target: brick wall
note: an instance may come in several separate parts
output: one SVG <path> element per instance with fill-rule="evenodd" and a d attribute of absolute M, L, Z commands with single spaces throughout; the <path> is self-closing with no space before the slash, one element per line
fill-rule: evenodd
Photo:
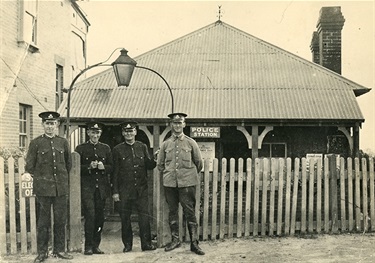
<path fill-rule="evenodd" d="M 38 52 L 31 52 L 25 43 L 18 43 L 19 17 L 19 1 L 1 1 L 1 42 L 1 79 L 2 109 L 0 119 L 0 147 L 18 147 L 19 120 L 19 104 L 24 104 L 32 107 L 31 116 L 31 140 L 42 133 L 41 121 L 37 114 L 46 110 L 55 110 L 55 73 L 56 63 L 64 67 L 64 86 L 68 87 L 72 79 L 72 65 L 75 66 L 75 60 L 72 56 L 72 31 L 77 30 L 85 41 L 87 30 L 75 27 L 72 23 L 72 15 L 77 12 L 72 8 L 71 2 L 67 0 L 61 1 L 38 1 L 37 40 Z M 7 97 L 6 102 L 3 100 Z"/>

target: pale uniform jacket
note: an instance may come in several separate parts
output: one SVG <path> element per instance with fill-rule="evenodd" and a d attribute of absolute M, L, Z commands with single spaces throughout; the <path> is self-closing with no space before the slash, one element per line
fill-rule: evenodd
<path fill-rule="evenodd" d="M 162 143 L 158 157 L 157 166 L 163 177 L 163 185 L 167 187 L 183 187 L 194 186 L 200 183 L 199 173 L 202 169 L 203 163 L 200 150 L 195 140 L 183 134 L 177 137 L 173 135 Z"/>

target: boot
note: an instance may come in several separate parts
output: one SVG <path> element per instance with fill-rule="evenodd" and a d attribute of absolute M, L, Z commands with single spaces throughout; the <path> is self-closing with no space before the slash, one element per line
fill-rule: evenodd
<path fill-rule="evenodd" d="M 197 232 L 197 224 L 195 223 L 189 222 L 188 224 L 188 228 L 191 241 L 190 248 L 191 251 L 198 255 L 205 255 L 204 251 L 200 248 L 198 244 L 199 244 Z"/>
<path fill-rule="evenodd" d="M 165 251 L 170 251 L 175 249 L 176 248 L 180 247 L 181 243 L 179 239 L 179 232 L 178 225 L 177 223 L 174 223 L 170 224 L 171 233 L 172 237 L 172 241 L 165 247 Z"/>

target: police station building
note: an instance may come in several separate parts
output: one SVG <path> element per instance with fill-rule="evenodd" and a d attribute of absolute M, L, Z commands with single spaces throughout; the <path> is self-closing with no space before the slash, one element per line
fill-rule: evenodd
<path fill-rule="evenodd" d="M 341 71 L 341 30 L 345 21 L 339 8 L 330 7 L 323 10 L 311 43 L 311 49 L 314 61 L 309 61 L 227 24 L 220 20 L 134 58 L 138 65 L 152 69 L 159 73 L 168 81 L 174 96 L 174 111 L 187 113 L 185 134 L 192 137 L 198 142 L 204 158 L 224 158 L 289 157 L 293 158 L 334 153 L 344 156 L 357 156 L 359 149 L 359 131 L 364 120 L 356 98 L 370 90 L 340 75 Z M 86 122 L 96 120 L 106 124 L 101 140 L 113 147 L 122 140 L 119 124 L 125 121 L 133 120 L 139 123 L 137 139 L 143 141 L 154 151 L 158 149 L 161 142 L 171 134 L 167 116 L 171 111 L 171 97 L 164 82 L 157 74 L 140 68 L 135 68 L 129 87 L 117 87 L 113 70 L 110 68 L 78 83 L 73 91 L 71 101 L 72 147 L 85 139 L 85 133 L 76 128 L 83 127 Z M 328 58 L 315 59 L 325 53 L 325 47 L 336 52 Z M 61 117 L 66 116 L 66 102 L 60 108 Z M 333 38 L 323 38 L 318 42 L 319 34 L 324 34 Z"/>

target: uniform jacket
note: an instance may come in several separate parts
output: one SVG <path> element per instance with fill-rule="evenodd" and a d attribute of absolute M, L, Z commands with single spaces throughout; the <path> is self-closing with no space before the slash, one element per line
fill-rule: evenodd
<path fill-rule="evenodd" d="M 68 142 L 65 138 L 59 136 L 55 136 L 51 138 L 44 134 L 30 141 L 29 149 L 27 153 L 25 170 L 33 176 L 33 191 L 36 196 L 56 196 L 67 195 L 69 192 L 69 187 L 68 183 L 69 181 L 68 174 L 70 171 L 72 165 L 70 148 Z"/>
<path fill-rule="evenodd" d="M 150 170 L 156 167 L 156 162 L 152 159 L 150 157 L 147 147 L 144 143 L 137 141 L 132 146 L 124 142 L 114 147 L 113 152 L 114 165 L 113 180 L 113 194 L 120 194 L 120 200 L 124 200 L 135 199 L 143 194 L 147 189 L 147 170 Z"/>
<path fill-rule="evenodd" d="M 200 150 L 195 140 L 183 134 L 177 137 L 173 135 L 162 143 L 158 157 L 158 170 L 163 174 L 163 185 L 169 187 L 184 187 L 197 185 L 200 181 L 198 172 L 202 171 L 203 163 Z"/>
<path fill-rule="evenodd" d="M 112 171 L 113 162 L 112 158 L 112 154 L 109 145 L 99 142 L 95 145 L 88 141 L 81 144 L 76 147 L 75 151 L 80 154 L 81 166 L 81 192 L 82 198 L 88 198 L 92 197 L 97 187 L 99 189 L 102 199 L 104 199 L 110 195 L 110 187 L 109 183 L 108 176 Z M 101 161 L 104 165 L 105 170 L 93 169 L 90 166 L 90 165 L 92 161 Z"/>

